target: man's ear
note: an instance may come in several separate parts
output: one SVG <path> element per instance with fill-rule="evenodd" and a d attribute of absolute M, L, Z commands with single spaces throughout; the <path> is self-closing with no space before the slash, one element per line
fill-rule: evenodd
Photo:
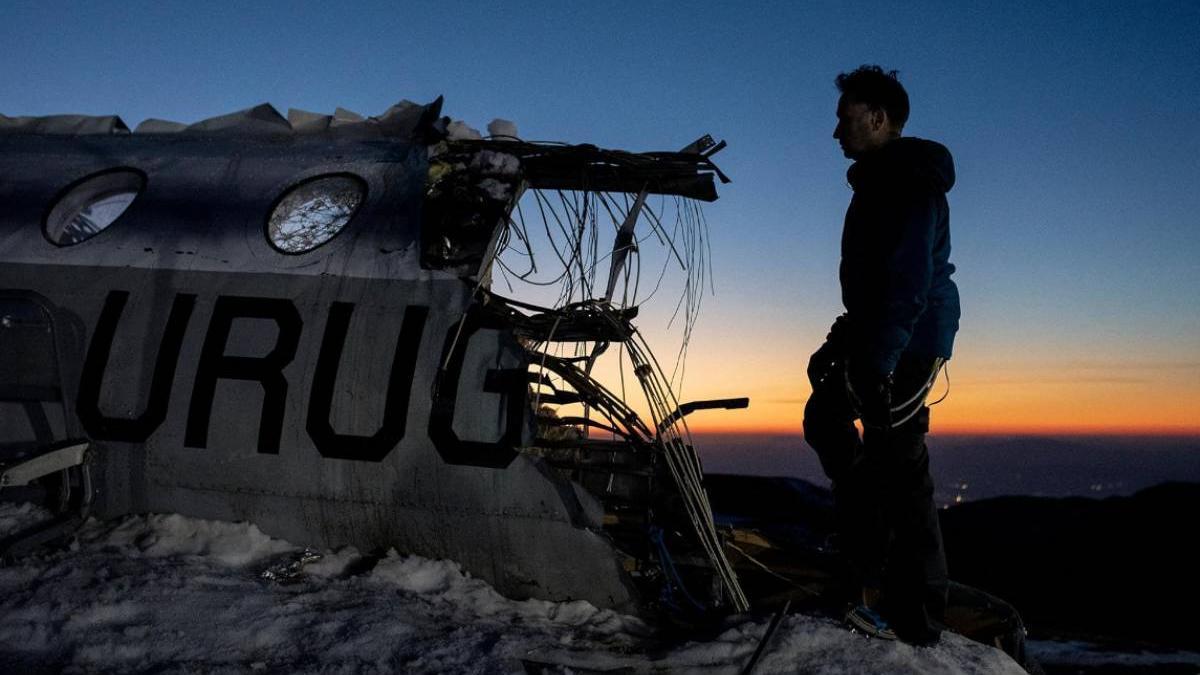
<path fill-rule="evenodd" d="M 886 111 L 882 108 L 873 108 L 869 110 L 869 120 L 873 131 L 877 131 L 883 128 L 888 128 L 890 124 Z"/>

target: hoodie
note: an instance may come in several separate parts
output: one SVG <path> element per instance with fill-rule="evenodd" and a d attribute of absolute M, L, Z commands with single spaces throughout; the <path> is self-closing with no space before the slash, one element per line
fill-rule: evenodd
<path fill-rule="evenodd" d="M 864 156 L 849 168 L 847 176 L 854 193 L 845 217 L 840 274 L 843 302 L 847 312 L 851 360 L 881 376 L 894 370 L 903 352 L 929 357 L 950 358 L 960 315 L 959 293 L 951 276 L 956 269 L 950 261 L 949 207 L 945 196 L 955 181 L 953 160 L 948 150 L 937 142 L 903 136 Z"/>

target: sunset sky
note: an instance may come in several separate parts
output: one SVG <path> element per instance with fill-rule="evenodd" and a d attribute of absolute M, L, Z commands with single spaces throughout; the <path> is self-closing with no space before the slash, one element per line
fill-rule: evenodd
<path fill-rule="evenodd" d="M 715 159 L 733 181 L 706 210 L 711 232 L 715 294 L 706 297 L 690 348 L 684 399 L 751 396 L 749 410 L 695 414 L 692 429 L 797 432 L 808 389 L 804 365 L 841 309 L 836 276 L 841 222 L 849 195 L 842 156 L 833 138 L 836 74 L 869 62 L 900 70 L 914 108 L 905 134 L 939 140 L 955 155 L 959 181 L 950 195 L 953 251 L 964 314 L 950 371 L 951 395 L 934 410 L 935 432 L 1200 433 L 1200 5 L 1194 2 L 850 3 L 373 3 L 351 12 L 337 3 L 42 3 L 6 7 L 0 27 L 0 114 L 119 114 L 131 127 L 146 117 L 193 121 L 258 104 L 331 112 L 338 106 L 376 115 L 403 97 L 424 103 L 444 94 L 446 113 L 482 129 L 495 116 L 515 121 L 525 139 L 581 142 L 632 150 L 676 150 L 705 132 L 730 143 Z M 675 299 L 660 296 L 639 321 L 668 362 L 679 332 L 665 330 Z"/>

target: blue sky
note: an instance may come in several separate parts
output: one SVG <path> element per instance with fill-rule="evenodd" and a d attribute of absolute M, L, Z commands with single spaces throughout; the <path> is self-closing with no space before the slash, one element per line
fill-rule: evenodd
<path fill-rule="evenodd" d="M 806 396 L 802 364 L 840 308 L 836 270 L 841 221 L 849 194 L 843 177 L 847 164 L 833 140 L 836 74 L 867 62 L 899 69 L 914 106 L 906 134 L 941 140 L 955 154 L 959 183 L 950 195 L 956 276 L 963 293 L 964 319 L 956 359 L 969 389 L 994 377 L 1104 379 L 1113 369 L 1135 373 L 1145 389 L 1109 391 L 1104 400 L 1166 392 L 1183 402 L 1162 423 L 1199 429 L 1200 375 L 1200 23 L 1200 4 L 1192 2 L 879 3 L 361 3 L 347 9 L 330 3 L 42 3 L 10 4 L 0 25 L 0 113 L 17 116 L 60 113 L 119 114 L 132 126 L 147 117 L 192 121 L 262 103 L 328 112 L 338 105 L 373 115 L 402 98 L 425 102 L 444 94 L 447 114 L 481 127 L 495 116 L 515 120 L 526 139 L 584 142 L 633 150 L 676 149 L 707 132 L 730 143 L 715 159 L 734 180 L 709 209 L 717 294 L 708 298 L 692 349 L 698 394 L 722 395 L 709 381 L 732 361 L 773 372 L 752 387 L 761 398 L 793 401 L 776 414 L 799 415 L 794 402 Z M 993 414 L 967 392 L 968 404 L 954 419 Z"/>

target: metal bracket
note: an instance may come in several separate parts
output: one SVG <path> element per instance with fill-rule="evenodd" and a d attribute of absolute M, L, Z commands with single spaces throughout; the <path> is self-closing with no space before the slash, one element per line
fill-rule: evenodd
<path fill-rule="evenodd" d="M 53 473 L 83 464 L 90 444 L 85 441 L 66 446 L 40 454 L 10 466 L 0 465 L 0 489 L 7 487 L 26 485 L 31 481 Z"/>
<path fill-rule="evenodd" d="M 65 471 L 78 467 L 78 477 L 81 494 L 77 505 L 72 506 L 70 510 L 4 537 L 0 537 L 0 563 L 10 561 L 43 545 L 69 536 L 83 524 L 90 513 L 94 492 L 89 466 L 91 450 L 89 442 L 68 441 L 57 447 L 11 465 L 0 464 L 0 488 L 25 485 L 31 481 L 61 471 Z"/>
<path fill-rule="evenodd" d="M 738 409 L 747 408 L 749 404 L 749 398 L 741 398 L 695 401 L 682 404 L 659 424 L 658 429 L 660 433 L 677 421 L 697 410 L 708 409 Z"/>

